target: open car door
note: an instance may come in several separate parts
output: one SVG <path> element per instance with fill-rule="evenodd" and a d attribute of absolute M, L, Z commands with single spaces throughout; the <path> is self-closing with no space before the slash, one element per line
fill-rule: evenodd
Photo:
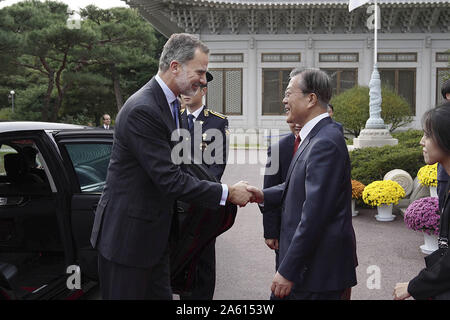
<path fill-rule="evenodd" d="M 92 280 L 98 280 L 98 260 L 96 250 L 91 247 L 90 239 L 94 218 L 95 211 L 106 181 L 106 176 L 112 149 L 113 137 L 113 132 L 108 130 L 78 130 L 76 131 L 66 131 L 57 133 L 54 137 L 59 147 L 66 169 L 70 178 L 72 191 L 71 206 L 71 226 L 77 258 L 77 262 L 80 267 L 81 275 Z"/>

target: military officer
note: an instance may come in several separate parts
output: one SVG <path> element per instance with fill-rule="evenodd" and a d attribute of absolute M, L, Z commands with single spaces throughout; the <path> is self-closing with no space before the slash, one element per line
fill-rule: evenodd
<path fill-rule="evenodd" d="M 226 166 L 227 152 L 228 121 L 226 116 L 207 108 L 203 103 L 203 99 L 207 92 L 207 86 L 202 86 L 194 96 L 181 96 L 183 104 L 186 108 L 181 110 L 181 120 L 183 128 L 188 129 L 190 133 L 191 149 L 191 158 L 198 163 L 202 163 L 207 166 L 210 173 L 220 181 Z M 213 76 L 207 71 L 207 82 L 212 81 Z M 221 141 L 216 141 L 220 132 L 221 137 Z"/>
<path fill-rule="evenodd" d="M 181 118 L 182 127 L 189 130 L 190 134 L 191 148 L 191 158 L 196 163 L 202 163 L 207 167 L 210 174 L 220 181 L 225 169 L 227 159 L 228 139 L 228 121 L 226 116 L 207 108 L 203 103 L 203 99 L 207 92 L 207 85 L 200 87 L 197 93 L 193 96 L 181 95 L 182 103 L 186 108 L 181 110 Z M 214 294 L 215 284 L 215 238 L 204 250 L 200 255 L 196 275 L 196 285 L 191 295 L 180 295 L 180 300 L 212 300 Z M 207 82 L 211 81 L 214 77 L 207 71 Z"/>

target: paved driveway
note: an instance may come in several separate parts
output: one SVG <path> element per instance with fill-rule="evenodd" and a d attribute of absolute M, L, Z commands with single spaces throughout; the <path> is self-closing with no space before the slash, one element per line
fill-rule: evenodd
<path fill-rule="evenodd" d="M 359 300 L 373 299 L 384 300 L 391 300 L 394 286 L 398 282 L 406 282 L 416 275 L 424 265 L 423 255 L 418 247 L 423 243 L 423 235 L 408 229 L 404 223 L 402 216 L 398 216 L 393 222 L 377 222 L 374 217 L 376 210 L 372 209 L 359 209 L 359 216 L 352 218 L 357 240 L 357 249 L 359 264 L 357 271 L 358 284 L 353 288 L 352 299 Z M 258 208 L 254 203 L 244 208 L 239 209 L 235 224 L 231 229 L 218 238 L 216 243 L 217 274 L 216 289 L 214 299 L 223 299 L 227 300 L 240 299 L 268 299 L 270 292 L 270 287 L 274 272 L 274 253 L 265 244 L 263 239 L 262 218 Z M 250 164 L 231 164 L 227 166 L 223 179 L 224 183 L 234 183 L 240 180 L 246 180 L 257 186 L 262 186 L 263 176 L 259 174 L 263 164 Z M 240 163 L 244 156 L 249 160 L 249 152 L 239 151 Z M 380 274 L 379 282 L 375 277 Z M 260 163 L 266 163 L 261 157 Z"/>

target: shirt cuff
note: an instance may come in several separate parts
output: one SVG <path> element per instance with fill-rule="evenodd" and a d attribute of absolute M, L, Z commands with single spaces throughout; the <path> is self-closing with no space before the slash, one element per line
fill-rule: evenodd
<path fill-rule="evenodd" d="M 220 203 L 221 206 L 225 206 L 227 198 L 228 198 L 228 186 L 226 184 L 222 184 L 222 197 Z"/>

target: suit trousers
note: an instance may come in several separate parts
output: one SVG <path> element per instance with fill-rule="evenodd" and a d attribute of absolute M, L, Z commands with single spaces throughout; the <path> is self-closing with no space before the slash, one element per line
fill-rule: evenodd
<path fill-rule="evenodd" d="M 103 300 L 172 300 L 172 292 L 170 283 L 169 253 L 167 249 L 159 263 L 149 268 L 141 268 L 122 265 L 109 260 L 99 254 L 99 267 L 100 289 Z"/>

